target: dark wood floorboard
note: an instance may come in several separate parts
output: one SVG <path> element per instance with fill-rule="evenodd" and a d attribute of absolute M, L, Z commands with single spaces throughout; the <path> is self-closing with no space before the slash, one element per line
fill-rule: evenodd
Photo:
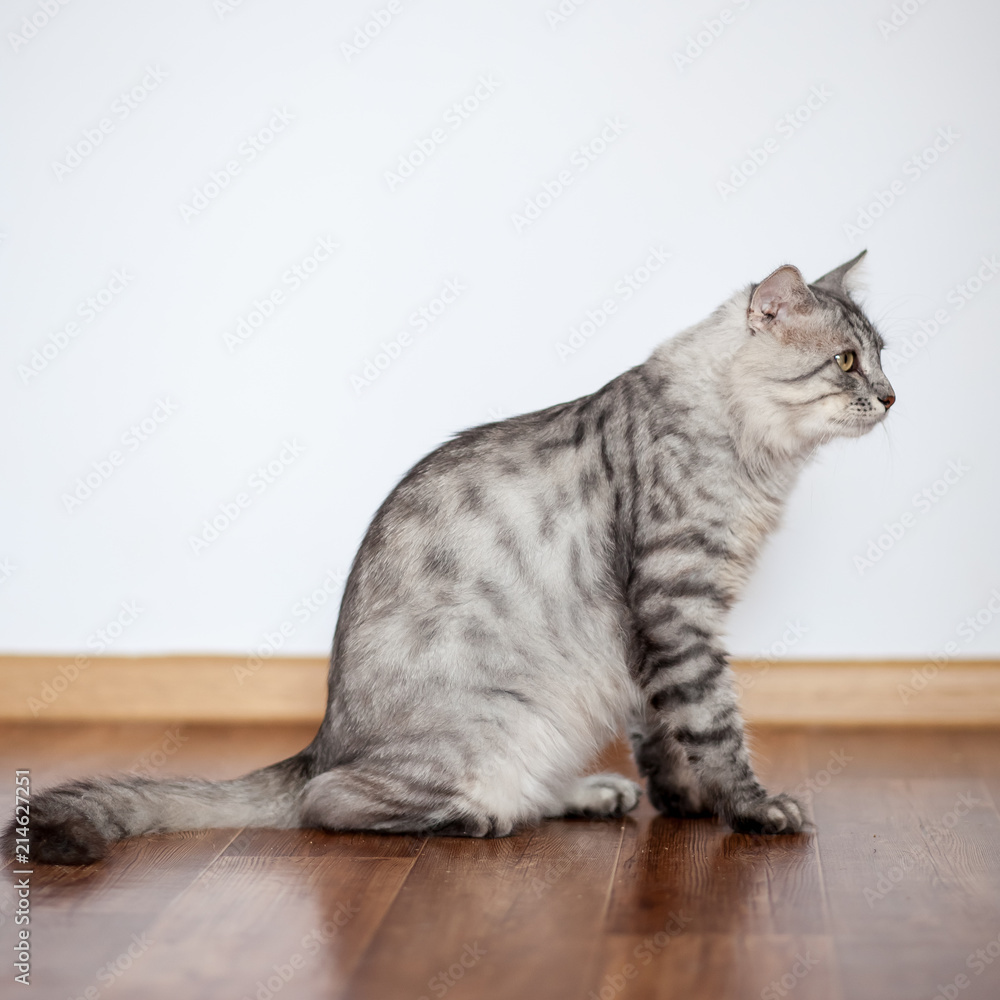
<path fill-rule="evenodd" d="M 891 1000 L 933 996 L 949 986 L 954 996 L 991 998 L 1000 995 L 1000 962 L 991 961 L 976 971 L 967 960 L 991 942 L 1000 957 L 1000 818 L 983 779 L 969 763 L 969 756 L 954 748 L 970 741 L 984 762 L 989 747 L 993 750 L 993 776 L 1000 772 L 998 733 L 926 733 L 916 730 L 885 734 L 843 733 L 843 753 L 851 758 L 842 776 L 814 799 L 828 905 L 847 997 L 870 996 Z M 955 982 L 964 975 L 965 987 Z"/>
<path fill-rule="evenodd" d="M 967 1000 L 993 1000 L 1000 988 L 1000 730 L 772 728 L 753 733 L 759 771 L 769 787 L 794 791 L 805 800 L 816 829 L 792 838 L 756 838 L 734 834 L 712 820 L 678 821 L 658 817 L 646 801 L 628 818 L 611 822 L 555 821 L 498 841 L 257 830 L 221 830 L 143 839 L 117 845 L 106 864 L 79 869 L 38 867 L 31 878 L 32 986 L 16 994 L 10 958 L 0 962 L 1 994 L 44 1000 L 174 998 L 238 1000 L 538 998 L 545 1000 L 680 998 L 687 1000 L 931 1000 L 940 992 Z M 148 773 L 228 777 L 289 755 L 310 741 L 311 726 L 171 726 L 144 724 L 7 725 L 0 733 L 0 790 L 5 818 L 12 808 L 14 768 L 30 768 L 35 789 L 72 776 L 133 768 Z M 15 879 L 9 864 L 0 874 L 0 955 L 13 954 Z M 598 766 L 635 774 L 627 753 L 611 747 Z"/>

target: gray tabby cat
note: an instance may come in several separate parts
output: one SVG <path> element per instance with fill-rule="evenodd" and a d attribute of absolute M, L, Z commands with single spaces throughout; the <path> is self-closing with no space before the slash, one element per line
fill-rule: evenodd
<path fill-rule="evenodd" d="M 294 757 L 238 779 L 218 782 L 125 776 L 75 781 L 38 794 L 31 804 L 30 855 L 38 862 L 81 864 L 100 859 L 118 839 L 149 833 L 248 825 L 494 837 L 554 816 L 618 817 L 636 807 L 641 788 L 616 773 L 581 776 L 603 745 L 627 728 L 653 806 L 668 816 L 718 815 L 736 831 L 776 834 L 802 830 L 803 810 L 789 795 L 768 795 L 752 771 L 727 658 L 720 641 L 725 621 L 806 460 L 819 444 L 838 436 L 862 436 L 883 420 L 895 397 L 879 363 L 882 339 L 850 295 L 845 279 L 861 255 L 811 284 L 789 265 L 734 295 L 705 320 L 663 344 L 647 360 L 591 395 L 547 409 L 465 431 L 420 461 L 391 493 L 371 523 L 349 576 L 334 641 L 326 715 L 312 744 Z M 5 834 L 7 851 L 14 850 L 14 827 Z"/>

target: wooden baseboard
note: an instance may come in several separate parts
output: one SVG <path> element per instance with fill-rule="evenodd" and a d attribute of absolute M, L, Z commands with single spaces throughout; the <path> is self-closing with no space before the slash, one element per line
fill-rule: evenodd
<path fill-rule="evenodd" d="M 257 663 L 242 656 L 183 656 L 147 657 L 0 656 L 0 720 L 161 720 L 219 722 L 318 722 L 325 706 L 326 659 L 315 658 L 280 658 Z M 928 661 L 828 661 L 734 662 L 745 717 L 752 722 L 778 724 L 916 724 L 1000 725 L 1000 660 L 960 660 L 937 666 Z"/>

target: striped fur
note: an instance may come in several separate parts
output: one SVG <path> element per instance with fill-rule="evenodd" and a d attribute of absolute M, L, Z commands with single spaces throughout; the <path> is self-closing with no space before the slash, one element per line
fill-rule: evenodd
<path fill-rule="evenodd" d="M 39 862 L 83 863 L 102 857 L 114 840 L 154 831 L 245 825 L 496 836 L 555 815 L 617 816 L 636 806 L 640 789 L 621 775 L 581 776 L 598 751 L 618 733 L 629 732 L 653 804 L 670 815 L 717 814 L 737 830 L 775 833 L 801 830 L 803 810 L 787 795 L 768 796 L 753 774 L 721 635 L 728 615 L 808 456 L 825 440 L 863 434 L 883 419 L 894 396 L 878 362 L 882 339 L 851 298 L 844 282 L 854 260 L 809 286 L 788 266 L 734 295 L 705 321 L 667 341 L 645 362 L 584 398 L 463 432 L 418 463 L 392 492 L 372 521 L 349 577 L 334 641 L 326 716 L 312 744 L 291 760 L 227 783 L 123 777 L 76 782 L 41 793 L 33 802 L 32 855 Z M 833 355 L 853 350 L 860 368 L 844 373 Z"/>

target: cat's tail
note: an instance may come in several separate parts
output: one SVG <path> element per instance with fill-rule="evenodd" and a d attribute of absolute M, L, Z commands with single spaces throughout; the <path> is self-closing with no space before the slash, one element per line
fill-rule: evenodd
<path fill-rule="evenodd" d="M 28 839 L 28 861 L 42 863 L 72 865 L 88 864 L 105 857 L 114 842 L 131 836 L 221 827 L 261 826 L 283 828 L 299 826 L 299 795 L 310 775 L 304 755 L 299 755 L 235 779 L 214 782 L 200 779 L 173 778 L 160 780 L 133 774 L 75 780 L 31 795 L 28 815 L 17 815 L 2 834 L 3 856 L 23 858 L 24 834 Z"/>

